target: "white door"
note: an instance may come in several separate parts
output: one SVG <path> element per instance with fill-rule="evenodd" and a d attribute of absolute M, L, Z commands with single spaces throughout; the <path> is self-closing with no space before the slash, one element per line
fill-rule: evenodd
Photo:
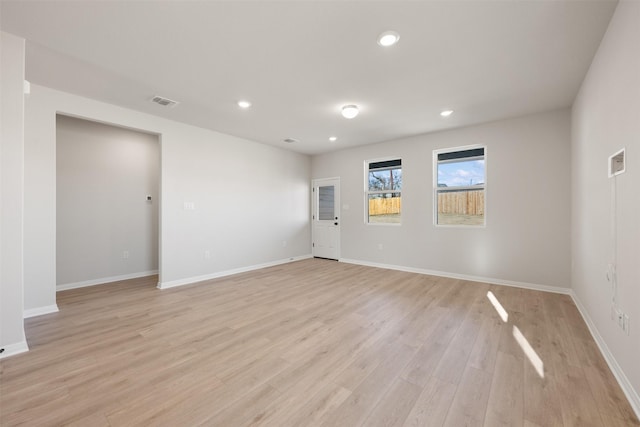
<path fill-rule="evenodd" d="M 312 233 L 312 252 L 314 257 L 326 258 L 331 259 L 338 260 L 340 255 L 339 249 L 340 237 L 340 220 L 339 216 L 340 208 L 340 182 L 339 178 L 331 178 L 327 179 L 319 179 L 313 181 L 313 194 Z"/>

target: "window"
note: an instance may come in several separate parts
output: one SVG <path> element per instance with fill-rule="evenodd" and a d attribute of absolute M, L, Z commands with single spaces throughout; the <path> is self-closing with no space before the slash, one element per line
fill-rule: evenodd
<path fill-rule="evenodd" d="M 434 151 L 434 213 L 436 225 L 476 226 L 485 224 L 485 194 L 486 190 L 485 157 L 485 147 L 475 146 Z"/>
<path fill-rule="evenodd" d="M 395 160 L 373 161 L 367 162 L 366 173 L 366 201 L 367 223 L 372 224 L 399 224 L 401 221 L 401 200 L 402 176 L 401 159 L 393 159 Z"/>
<path fill-rule="evenodd" d="M 327 186 L 318 186 L 318 220 L 326 220 L 333 221 L 335 213 L 335 196 L 334 198 L 335 190 L 335 185 L 331 185 Z"/>

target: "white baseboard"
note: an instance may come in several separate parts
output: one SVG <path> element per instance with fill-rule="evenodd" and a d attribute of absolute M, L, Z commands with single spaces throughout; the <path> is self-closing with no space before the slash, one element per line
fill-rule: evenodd
<path fill-rule="evenodd" d="M 608 365 L 618 382 L 636 415 L 640 420 L 640 397 L 638 393 L 633 387 L 614 357 L 585 308 L 573 290 L 570 295 L 588 327 L 591 334 L 599 348 Z"/>
<path fill-rule="evenodd" d="M 158 270 L 150 270 L 152 271 L 147 271 L 122 275 L 88 280 L 84 281 L 65 284 L 57 285 L 56 291 L 62 291 L 72 289 L 103 284 L 132 279 L 136 278 L 145 277 L 153 275 L 158 274 Z"/>
<path fill-rule="evenodd" d="M 157 287 L 160 289 L 164 289 L 191 284 L 204 281 L 222 277 L 251 271 L 274 266 L 306 259 L 311 258 L 311 253 L 306 255 L 298 256 L 250 266 L 229 270 L 214 273 L 205 275 L 197 276 L 181 279 L 165 282 L 159 282 Z"/>
<path fill-rule="evenodd" d="M 365 261 L 341 258 L 340 262 L 373 267 L 395 270 L 414 273 L 443 277 L 484 283 L 522 288 L 526 289 L 565 294 L 569 295 L 572 291 L 568 288 L 566 288 L 515 281 L 468 275 L 423 269 L 418 268 L 378 263 Z"/>
<path fill-rule="evenodd" d="M 24 310 L 23 314 L 23 318 L 29 318 L 47 314 L 58 312 L 59 310 L 56 304 L 52 305 Z"/>
<path fill-rule="evenodd" d="M 26 340 L 20 342 L 4 346 L 4 352 L 0 353 L 0 359 L 1 359 L 15 355 L 25 352 L 29 350 Z"/>

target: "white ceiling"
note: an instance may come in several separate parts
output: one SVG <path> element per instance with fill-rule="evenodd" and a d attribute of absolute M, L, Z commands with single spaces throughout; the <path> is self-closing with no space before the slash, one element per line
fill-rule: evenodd
<path fill-rule="evenodd" d="M 299 1 L 119 2 L 1 1 L 1 29 L 27 39 L 27 79 L 38 84 L 307 154 L 312 154 L 557 108 L 571 106 L 617 3 L 613 1 Z M 398 45 L 383 49 L 375 40 L 385 30 L 396 30 L 401 36 Z M 349 121 L 339 116 L 340 106 L 353 103 L 361 106 L 361 115 Z M 148 102 L 156 94 L 181 102 L 170 110 Z M 235 103 L 242 98 L 253 102 L 251 110 L 241 110 Z M 439 111 L 450 108 L 456 111 L 450 118 L 440 118 Z M 281 140 L 292 137 L 301 141 L 288 145 Z M 327 141 L 332 134 L 339 138 L 335 143 Z"/>

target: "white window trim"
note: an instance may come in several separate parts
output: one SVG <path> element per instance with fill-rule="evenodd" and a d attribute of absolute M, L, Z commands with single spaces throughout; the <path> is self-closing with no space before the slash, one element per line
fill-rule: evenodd
<path fill-rule="evenodd" d="M 369 209 L 368 200 L 369 194 L 373 194 L 400 193 L 402 196 L 403 190 L 398 191 L 386 190 L 379 190 L 369 191 L 368 183 L 369 177 L 369 164 L 374 163 L 387 161 L 400 160 L 402 169 L 404 165 L 402 163 L 402 157 L 398 156 L 387 156 L 387 157 L 365 160 L 363 165 L 364 169 L 364 220 L 365 225 L 374 227 L 381 226 L 385 226 L 398 227 L 402 225 L 402 208 L 399 223 L 373 223 L 369 222 Z"/>
<path fill-rule="evenodd" d="M 433 150 L 433 192 L 432 201 L 433 205 L 432 214 L 433 218 L 432 222 L 435 227 L 442 228 L 458 228 L 473 229 L 486 228 L 487 224 L 488 199 L 487 182 L 488 181 L 487 174 L 487 152 L 488 150 L 486 145 L 480 144 L 475 144 L 471 145 L 445 148 L 441 149 Z M 464 151 L 483 147 L 484 151 L 485 173 L 483 189 L 485 193 L 484 220 L 482 225 L 448 224 L 437 224 L 438 212 L 438 205 L 437 196 L 439 191 L 438 182 L 438 154 L 460 151 Z M 479 186 L 460 186 L 451 191 L 470 189 L 479 189 Z M 439 190 L 443 191 L 447 190 Z"/>

